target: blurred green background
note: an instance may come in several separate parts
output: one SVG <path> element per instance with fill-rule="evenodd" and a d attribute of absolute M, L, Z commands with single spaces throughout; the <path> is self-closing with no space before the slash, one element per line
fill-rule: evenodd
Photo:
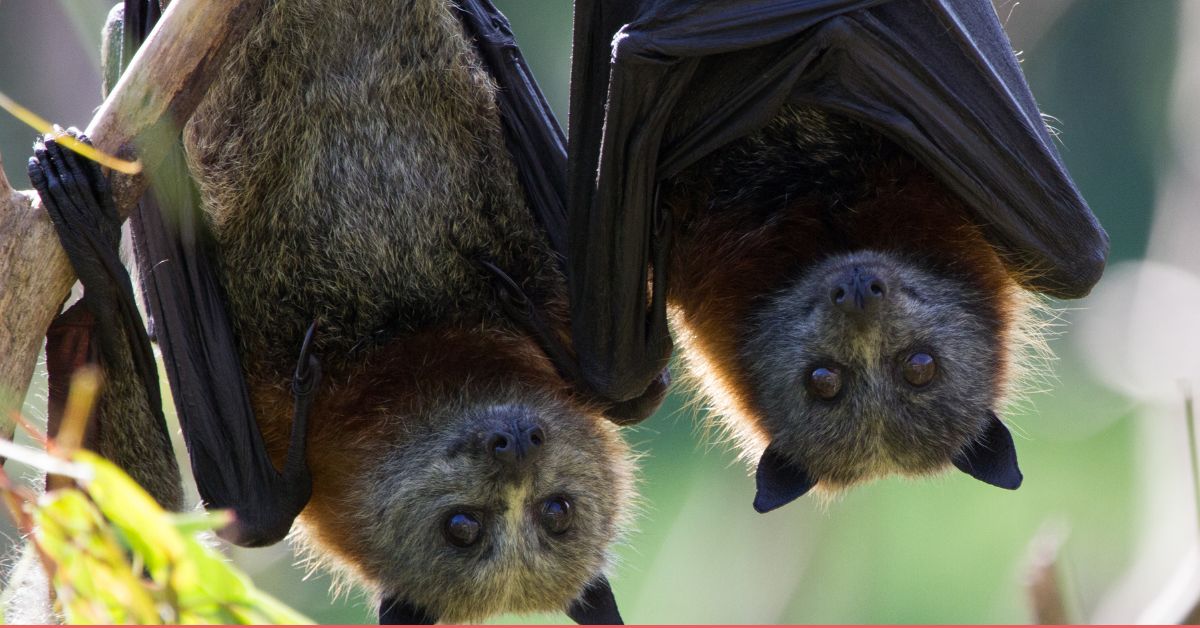
<path fill-rule="evenodd" d="M 1077 336 L 1078 319 L 1094 315 L 1088 301 L 1062 304 L 1064 322 L 1051 345 L 1058 357 L 1048 389 L 1006 416 L 1015 425 L 1025 483 L 1016 493 L 990 488 L 959 474 L 919 481 L 891 479 L 858 489 L 824 507 L 810 498 L 765 516 L 752 512 L 753 480 L 728 448 L 707 437 L 685 391 L 677 390 L 657 416 L 627 434 L 643 457 L 641 479 L 644 507 L 623 548 L 613 582 L 625 619 L 635 623 L 1024 623 L 1031 619 L 1025 584 L 1034 537 L 1063 538 L 1059 569 L 1074 621 L 1134 621 L 1168 589 L 1167 578 L 1194 549 L 1196 524 L 1184 440 L 1176 437 L 1183 425 L 1181 394 L 1146 400 L 1096 375 L 1095 362 L 1111 361 L 1119 377 L 1125 353 L 1103 353 L 1121 343 L 1121 333 Z M 1181 167 L 1180 136 L 1171 121 L 1180 117 L 1179 86 L 1196 67 L 1179 62 L 1188 11 L 1176 1 L 1082 0 L 1003 1 L 996 4 L 1043 111 L 1053 116 L 1066 163 L 1112 240 L 1112 265 L 1136 264 L 1148 255 L 1163 183 Z M 98 36 L 108 0 L 0 0 L 0 90 L 52 121 L 83 126 L 99 103 Z M 496 0 L 513 23 L 525 53 L 557 113 L 566 120 L 571 6 L 566 0 Z M 306 580 L 286 547 L 229 551 L 262 587 L 320 622 L 371 622 L 372 611 L 358 595 L 333 600 L 321 575 Z M 0 148 L 10 180 L 21 183 L 33 131 L 0 112 Z M 29 416 L 44 417 L 44 375 L 38 375 L 26 409 Z M 1192 219 L 1181 223 L 1196 236 L 1196 213 L 1185 197 Z M 1157 440 L 1145 434 L 1161 427 L 1169 437 Z M 566 616 L 550 615 L 531 619 L 562 623 Z M 1165 308 L 1185 305 L 1167 298 Z"/>

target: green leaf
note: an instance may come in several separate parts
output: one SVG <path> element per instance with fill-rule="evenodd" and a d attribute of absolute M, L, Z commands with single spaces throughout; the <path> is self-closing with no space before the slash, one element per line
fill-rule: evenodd
<path fill-rule="evenodd" d="M 223 623 L 259 624 L 266 623 L 305 624 L 312 621 L 255 588 L 253 582 L 200 540 L 198 535 L 228 524 L 228 513 L 200 513 L 174 514 L 163 510 L 147 493 L 115 465 L 93 454 L 80 451 L 71 459 L 92 472 L 81 490 L 64 489 L 45 494 L 32 509 L 37 545 L 53 563 L 52 583 L 68 623 Z"/>

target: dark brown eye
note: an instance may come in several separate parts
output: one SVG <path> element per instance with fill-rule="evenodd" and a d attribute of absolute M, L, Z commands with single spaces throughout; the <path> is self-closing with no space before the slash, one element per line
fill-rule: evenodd
<path fill-rule="evenodd" d="M 571 504 L 566 498 L 560 496 L 548 499 L 543 503 L 540 516 L 542 526 L 551 534 L 558 535 L 564 533 L 570 528 L 573 512 Z"/>
<path fill-rule="evenodd" d="M 931 355 L 922 352 L 918 352 L 909 356 L 903 366 L 903 375 L 906 381 L 913 386 L 920 387 L 928 384 L 934 377 L 937 369 L 935 360 Z"/>
<path fill-rule="evenodd" d="M 477 543 L 482 533 L 482 526 L 480 522 L 474 515 L 467 513 L 455 513 L 446 520 L 443 531 L 446 538 L 452 545 L 465 548 Z"/>
<path fill-rule="evenodd" d="M 839 369 L 830 367 L 820 367 L 813 370 L 810 375 L 808 385 L 811 392 L 819 398 L 827 400 L 834 398 L 840 391 L 842 384 L 842 378 Z"/>

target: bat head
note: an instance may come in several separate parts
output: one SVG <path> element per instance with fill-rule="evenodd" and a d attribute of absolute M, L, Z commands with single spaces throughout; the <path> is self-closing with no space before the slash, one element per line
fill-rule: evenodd
<path fill-rule="evenodd" d="M 831 257 L 813 266 L 758 310 L 744 353 L 764 429 L 771 441 L 760 462 L 760 509 L 768 510 L 801 489 L 819 485 L 835 489 L 891 473 L 915 475 L 939 471 L 953 462 L 981 479 L 1011 489 L 1021 483 L 1010 436 L 992 411 L 998 401 L 996 385 L 1003 348 L 991 299 L 952 275 L 934 273 L 894 253 L 865 250 Z"/>
<path fill-rule="evenodd" d="M 333 553 L 380 593 L 382 617 L 414 621 L 420 617 L 455 623 L 479 620 L 500 612 L 568 611 L 586 594 L 611 602 L 612 594 L 596 597 L 596 586 L 608 591 L 603 575 L 610 562 L 610 550 L 628 523 L 633 490 L 630 453 L 611 422 L 571 398 L 529 341 L 466 332 L 429 344 L 430 351 L 415 357 L 413 342 L 406 347 L 407 363 L 422 366 L 383 373 L 393 394 L 383 396 L 373 418 L 357 417 L 329 430 L 329 437 L 347 442 L 339 464 L 314 464 L 314 501 L 302 516 L 310 541 Z M 348 422 L 369 420 L 374 427 L 359 433 Z"/>
<path fill-rule="evenodd" d="M 788 105 L 763 128 L 712 153 L 670 182 L 664 197 L 678 220 L 668 278 L 675 336 L 691 372 L 718 411 L 718 421 L 738 442 L 744 456 L 757 463 L 758 510 L 771 510 L 815 488 L 831 492 L 887 474 L 919 475 L 955 466 L 990 484 L 1015 489 L 1021 479 L 1010 434 L 994 413 L 1045 351 L 1035 306 L 965 203 L 920 161 L 868 125 L 815 108 Z"/>

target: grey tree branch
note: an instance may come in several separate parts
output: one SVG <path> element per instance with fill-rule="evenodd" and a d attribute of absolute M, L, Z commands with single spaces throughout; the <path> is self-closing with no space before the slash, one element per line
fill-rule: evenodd
<path fill-rule="evenodd" d="M 266 4 L 266 0 L 173 0 L 161 21 L 133 59 L 125 74 L 85 129 L 97 148 L 124 158 L 139 156 L 145 168 L 153 168 L 165 153 L 165 142 L 154 140 L 169 137 L 194 111 L 233 44 L 241 38 Z M 0 173 L 0 436 L 11 438 L 14 426 L 9 413 L 23 401 L 46 331 L 75 278 L 35 192 L 14 190 Z M 124 217 L 146 188 L 146 177 L 113 174 L 112 183 L 116 204 Z"/>

